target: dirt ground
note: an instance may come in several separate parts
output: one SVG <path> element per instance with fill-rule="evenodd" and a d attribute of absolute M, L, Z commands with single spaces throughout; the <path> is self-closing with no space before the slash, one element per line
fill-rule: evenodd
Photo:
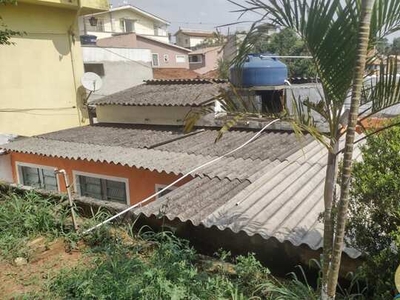
<path fill-rule="evenodd" d="M 32 251 L 32 255 L 27 264 L 18 266 L 13 262 L 4 260 L 0 256 L 0 299 L 13 299 L 21 297 L 24 293 L 39 291 L 43 285 L 59 271 L 64 268 L 71 268 L 77 265 L 83 261 L 83 256 L 81 251 L 77 250 L 73 250 L 67 254 L 63 240 L 59 239 L 48 243 L 44 238 L 39 238 L 30 242 L 30 247 Z"/>

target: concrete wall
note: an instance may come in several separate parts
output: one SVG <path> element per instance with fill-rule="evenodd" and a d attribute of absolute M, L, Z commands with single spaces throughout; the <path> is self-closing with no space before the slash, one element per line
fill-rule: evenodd
<path fill-rule="evenodd" d="M 103 85 L 101 89 L 90 96 L 90 100 L 94 100 L 102 97 L 108 95 L 124 90 L 143 83 L 144 80 L 148 80 L 153 79 L 153 72 L 150 64 L 145 65 L 140 63 L 128 61 L 122 61 L 118 62 L 102 62 L 104 69 L 104 75 L 101 77 L 103 81 Z M 86 67 L 89 64 L 85 64 Z"/>
<path fill-rule="evenodd" d="M 159 43 L 155 41 L 137 36 L 137 44 L 139 48 L 147 49 L 151 50 L 152 54 L 157 54 L 159 58 L 159 68 L 182 68 L 189 69 L 188 55 L 188 51 L 162 43 Z M 177 56 L 184 56 L 185 62 L 177 62 Z"/>
<path fill-rule="evenodd" d="M 105 48 L 93 46 L 82 46 L 83 60 L 85 62 L 114 61 L 133 61 L 147 63 L 151 63 L 151 51 L 147 49 L 139 49 L 117 48 Z"/>
<path fill-rule="evenodd" d="M 204 74 L 210 71 L 215 70 L 218 66 L 218 59 L 222 58 L 223 55 L 222 50 L 220 53 L 220 48 L 216 48 L 218 49 L 208 51 L 202 56 L 203 58 L 203 62 L 201 63 L 190 63 L 190 69 L 200 74 Z"/>
<path fill-rule="evenodd" d="M 11 155 L 7 154 L 2 154 L 4 155 L 0 155 L 0 181 L 9 182 L 13 182 L 12 170 L 11 165 Z"/>
<path fill-rule="evenodd" d="M 97 43 L 96 41 L 97 46 L 104 47 L 110 47 L 131 48 L 139 48 L 138 45 L 136 35 L 135 33 L 128 33 L 130 34 L 125 34 L 117 35 L 110 37 L 99 39 L 97 39 Z M 144 48 L 142 49 L 146 49 L 148 48 Z"/>
<path fill-rule="evenodd" d="M 22 2 L 17 5 L 7 5 L 1 8 L 1 16 L 9 29 L 26 32 L 26 35 L 12 39 L 15 45 L 0 47 L 0 127 L 2 132 L 29 136 L 63 129 L 80 125 L 86 123 L 87 113 L 82 101 L 86 93 L 80 89 L 80 80 L 83 73 L 83 65 L 77 26 L 77 10 L 38 5 L 28 4 Z"/>
<path fill-rule="evenodd" d="M 151 65 L 151 54 L 150 50 L 144 49 L 112 48 L 89 47 L 85 46 L 83 49 L 83 55 L 86 71 L 92 71 L 92 65 L 101 66 L 104 73 L 93 72 L 97 73 L 102 78 L 103 82 L 102 88 L 91 95 L 90 100 L 94 100 L 129 88 L 143 83 L 143 81 L 153 79 L 153 73 Z"/>
<path fill-rule="evenodd" d="M 132 106 L 110 105 L 96 107 L 98 121 L 104 123 L 113 123 L 136 124 L 151 124 L 174 125 L 183 125 L 183 121 L 185 117 L 190 110 L 190 107 L 176 106 L 168 107 L 170 106 Z"/>
<path fill-rule="evenodd" d="M 103 123 L 141 124 L 164 125 L 184 125 L 184 119 L 187 114 L 192 108 L 187 106 L 134 106 L 112 105 L 104 105 L 100 106 L 97 106 L 96 110 L 98 122 Z M 215 126 L 215 116 L 213 112 L 202 117 L 196 124 L 199 126 Z M 210 106 L 215 108 L 215 103 Z M 222 126 L 219 123 L 218 126 Z"/>
<path fill-rule="evenodd" d="M 91 173 L 99 175 L 118 177 L 123 178 L 128 180 L 129 193 L 130 197 L 130 205 L 136 204 L 154 193 L 156 184 L 167 185 L 176 180 L 179 176 L 172 174 L 168 174 L 164 172 L 159 173 L 159 172 L 140 169 L 137 168 L 105 163 L 95 162 L 91 161 L 62 159 L 46 157 L 37 155 L 18 153 L 11 153 L 11 163 L 14 183 L 19 183 L 18 180 L 16 162 L 21 162 L 61 169 L 66 170 L 72 184 L 76 186 L 76 182 L 73 182 L 73 171 Z M 61 177 L 59 187 L 61 192 L 66 192 L 65 185 Z M 176 185 L 179 187 L 193 178 L 186 178 Z"/>

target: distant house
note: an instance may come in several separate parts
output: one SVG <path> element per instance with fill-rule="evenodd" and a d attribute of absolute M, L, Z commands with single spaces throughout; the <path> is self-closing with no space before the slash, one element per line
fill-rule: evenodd
<path fill-rule="evenodd" d="M 166 79 L 164 80 L 150 80 L 143 84 L 102 98 L 93 102 L 96 107 L 97 115 L 99 122 L 114 124 L 135 124 L 158 125 L 166 125 L 183 126 L 186 115 L 193 109 L 199 108 L 205 105 L 214 106 L 215 102 L 209 103 L 210 100 L 218 94 L 220 88 L 226 88 L 229 84 L 224 80 L 210 80 L 198 79 L 184 80 L 180 79 L 174 80 Z M 207 123 L 209 119 L 207 115 L 198 123 L 203 125 Z"/>
<path fill-rule="evenodd" d="M 152 64 L 153 68 L 178 68 L 189 69 L 189 61 L 188 54 L 191 50 L 168 43 L 154 39 L 153 37 L 132 33 L 125 34 L 119 34 L 108 38 L 98 39 L 97 41 L 97 45 L 103 47 L 116 47 L 127 48 L 150 49 L 152 56 Z"/>
<path fill-rule="evenodd" d="M 189 53 L 189 63 L 190 69 L 200 74 L 205 74 L 213 70 L 217 69 L 218 65 L 218 60 L 223 57 L 223 50 L 221 46 L 213 47 L 204 48 L 193 51 Z"/>
<path fill-rule="evenodd" d="M 8 46 L 0 45 L 0 111 L 0 124 L 1 132 L 5 133 L 29 136 L 78 126 L 87 123 L 87 110 L 83 103 L 86 95 L 80 81 L 84 72 L 83 67 L 80 42 L 75 38 L 79 36 L 78 23 L 79 15 L 106 11 L 108 7 L 108 0 L 55 1 L 51 0 L 20 0 L 17 5 L 2 5 L 0 14 L 2 19 L 0 23 L 6 24 L 8 29 L 23 32 L 22 36 L 15 36 L 9 41 L 16 44 Z"/>
<path fill-rule="evenodd" d="M 215 33 L 212 31 L 189 29 L 180 28 L 175 34 L 176 40 L 176 44 L 179 46 L 192 49 L 201 44 L 207 39 L 211 40 L 215 38 Z"/>
<path fill-rule="evenodd" d="M 97 99 L 132 87 L 143 83 L 144 80 L 148 80 L 153 79 L 151 51 L 147 49 L 113 48 L 91 46 L 85 45 L 87 46 L 82 46 L 84 66 L 85 72 L 93 72 L 101 77 L 103 83 L 101 88 L 90 96 L 89 101 Z"/>
<path fill-rule="evenodd" d="M 106 12 L 86 15 L 80 18 L 79 26 L 80 28 L 80 35 L 94 35 L 99 39 L 101 38 L 110 37 L 115 34 L 122 33 L 128 33 L 132 32 L 158 40 L 167 43 L 169 42 L 168 32 L 167 28 L 170 23 L 163 19 L 150 13 L 131 5 L 125 5 L 120 7 L 110 9 Z"/>

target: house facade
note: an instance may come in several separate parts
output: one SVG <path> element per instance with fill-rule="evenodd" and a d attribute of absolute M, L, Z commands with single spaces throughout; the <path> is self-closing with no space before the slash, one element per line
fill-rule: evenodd
<path fill-rule="evenodd" d="M 87 93 L 82 89 L 80 81 L 84 71 L 80 43 L 77 16 L 82 13 L 95 13 L 107 10 L 108 4 L 107 0 L 59 1 L 48 0 L 36 1 L 23 1 L 18 1 L 18 5 L 6 5 L 1 8 L 1 17 L 9 29 L 24 32 L 23 36 L 11 38 L 14 45 L 0 47 L 0 63 L 1 67 L 0 84 L 0 126 L 2 133 L 8 133 L 28 136 L 81 125 L 87 123 L 87 111 L 83 103 Z"/>
<path fill-rule="evenodd" d="M 189 63 L 190 69 L 202 75 L 217 69 L 218 65 L 218 60 L 223 58 L 223 49 L 220 45 L 216 47 L 210 47 L 198 49 L 193 51 L 189 53 Z"/>
<path fill-rule="evenodd" d="M 151 61 L 152 59 L 151 51 L 147 49 L 115 48 L 100 47 L 85 45 L 82 48 L 84 67 L 85 72 L 93 72 L 100 76 L 102 80 L 102 87 L 90 95 L 89 101 L 90 101 L 139 85 L 143 83 L 143 81 L 153 79 L 153 74 Z"/>
<path fill-rule="evenodd" d="M 325 147 L 308 135 L 301 138 L 292 131 L 284 130 L 266 130 L 244 148 L 238 148 L 260 131 L 247 127 L 233 128 L 215 143 L 219 130 L 202 122 L 190 134 L 182 131 L 183 119 L 190 110 L 205 108 L 221 88 L 228 88 L 225 81 L 189 80 L 151 80 L 142 85 L 102 98 L 93 102 L 97 107 L 98 124 L 64 130 L 10 142 L 0 147 L 3 151 L 2 156 L 9 157 L 12 183 L 53 191 L 65 192 L 65 182 L 54 175 L 54 169 L 64 169 L 70 178 L 77 197 L 89 197 L 101 205 L 118 204 L 122 210 L 129 205 L 138 204 L 167 185 L 175 185 L 133 212 L 149 223 L 163 223 L 176 228 L 185 228 L 187 237 L 196 236 L 201 243 L 229 246 L 241 253 L 258 251 L 269 254 L 267 264 L 272 263 L 277 256 L 295 265 L 301 262 L 307 264 L 311 258 L 319 259 L 323 240 L 323 224 L 318 220 L 323 209 L 323 194 L 327 152 Z M 353 261 L 361 255 L 357 250 L 346 247 L 343 259 Z M 179 182 L 174 182 L 185 174 L 190 175 Z M 360 153 L 356 151 L 355 158 L 359 158 Z"/>
<path fill-rule="evenodd" d="M 167 43 L 169 42 L 168 29 L 169 22 L 159 17 L 131 5 L 126 5 L 116 8 L 111 8 L 106 12 L 94 14 L 89 14 L 81 17 L 79 21 L 80 35 L 94 35 L 99 39 L 109 37 L 115 34 L 125 33 L 129 33 L 133 32 L 145 36 Z"/>
<path fill-rule="evenodd" d="M 189 59 L 188 54 L 191 50 L 168 43 L 157 40 L 152 37 L 141 35 L 134 33 L 127 33 L 125 34 L 121 34 L 110 37 L 97 40 L 97 45 L 101 47 L 116 47 L 127 48 L 148 49 L 151 51 L 152 59 L 152 67 L 155 68 L 184 69 L 189 69 Z"/>
<path fill-rule="evenodd" d="M 213 40 L 215 37 L 215 33 L 212 31 L 199 30 L 191 29 L 180 28 L 175 34 L 176 40 L 176 45 L 186 48 L 192 49 L 201 44 L 206 40 Z"/>

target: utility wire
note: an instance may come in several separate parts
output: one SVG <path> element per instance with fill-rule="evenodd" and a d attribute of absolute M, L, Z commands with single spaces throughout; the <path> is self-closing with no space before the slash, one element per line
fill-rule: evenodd
<path fill-rule="evenodd" d="M 243 148 L 260 136 L 263 131 L 264 131 L 271 125 L 280 120 L 276 119 L 266 125 L 251 138 L 243 144 L 227 153 L 199 166 L 193 169 L 159 191 L 141 201 L 141 202 L 135 204 L 131 206 L 117 214 L 104 221 L 89 229 L 84 231 L 83 234 L 86 234 L 102 226 L 123 215 L 135 208 L 144 204 L 148 202 L 156 196 L 162 193 L 179 182 L 193 173 L 201 169 L 218 161 L 225 157 L 234 153 Z"/>

